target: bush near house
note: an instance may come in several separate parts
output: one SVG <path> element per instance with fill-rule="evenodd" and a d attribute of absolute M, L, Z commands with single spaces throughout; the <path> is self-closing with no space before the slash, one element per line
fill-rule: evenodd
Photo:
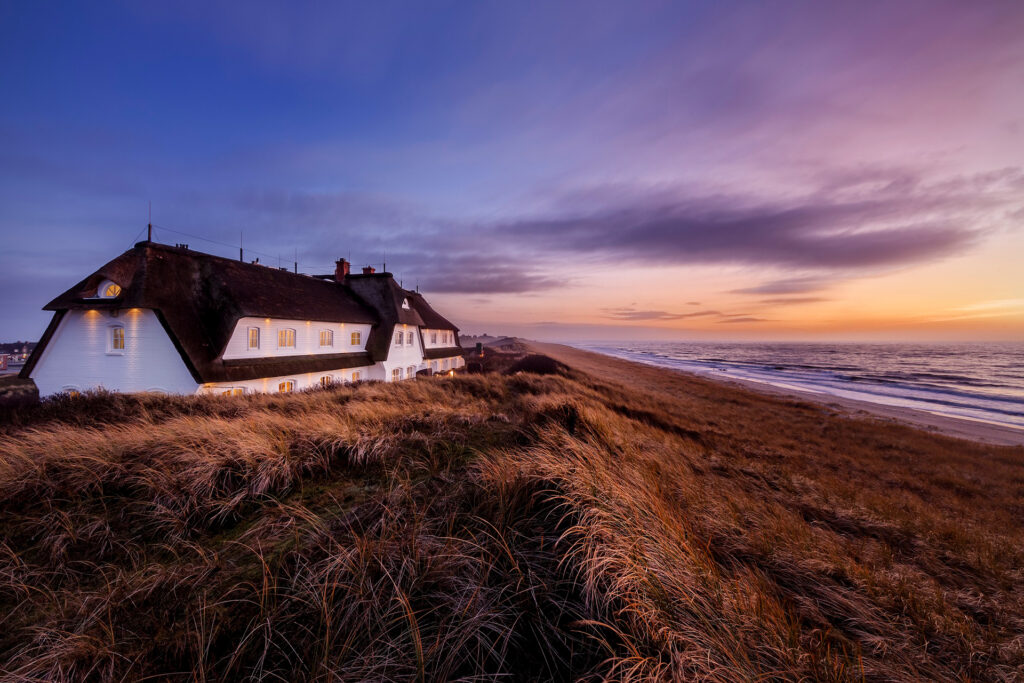
<path fill-rule="evenodd" d="M 1012 680 L 1024 673 L 1024 449 L 980 446 L 895 425 L 835 417 L 826 408 L 764 396 L 680 375 L 644 384 L 630 378 L 618 382 L 554 364 L 555 374 L 476 375 L 340 387 L 289 396 L 197 397 L 87 395 L 57 399 L 4 416 L 0 452 L 0 674 L 11 680 L 233 679 L 240 677 L 355 680 L 487 678 L 550 679 L 855 680 Z"/>

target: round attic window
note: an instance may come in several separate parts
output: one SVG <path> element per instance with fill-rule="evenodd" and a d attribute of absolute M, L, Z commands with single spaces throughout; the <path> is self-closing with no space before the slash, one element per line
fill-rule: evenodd
<path fill-rule="evenodd" d="M 98 294 L 101 298 L 115 298 L 120 295 L 122 290 L 120 286 L 112 281 L 106 280 L 99 285 Z"/>

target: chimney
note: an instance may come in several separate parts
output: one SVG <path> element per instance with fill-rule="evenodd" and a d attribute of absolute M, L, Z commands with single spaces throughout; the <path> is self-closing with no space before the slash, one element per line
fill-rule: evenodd
<path fill-rule="evenodd" d="M 363 269 L 363 274 L 366 275 L 375 273 L 375 268 L 371 266 L 364 266 Z"/>
<path fill-rule="evenodd" d="M 336 282 L 341 282 L 349 275 L 350 269 L 350 263 L 343 258 L 336 261 L 336 268 L 334 278 Z"/>

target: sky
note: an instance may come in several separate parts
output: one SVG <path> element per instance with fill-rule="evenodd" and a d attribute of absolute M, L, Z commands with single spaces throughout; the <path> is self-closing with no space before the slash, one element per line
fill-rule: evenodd
<path fill-rule="evenodd" d="M 513 334 L 551 340 L 1024 340 L 1024 2 L 987 2 L 599 2 L 219 3 L 215 2 L 29 3 L 0 0 L 0 290 L 0 340 L 37 339 L 49 320 L 41 306 L 144 236 L 151 205 L 155 240 L 236 258 L 240 239 L 249 257 L 314 273 L 332 272 L 335 258 L 386 267 L 469 333 Z"/>

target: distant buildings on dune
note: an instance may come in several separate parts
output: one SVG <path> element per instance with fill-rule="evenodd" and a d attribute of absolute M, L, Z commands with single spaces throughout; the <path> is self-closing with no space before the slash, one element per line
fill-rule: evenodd
<path fill-rule="evenodd" d="M 464 366 L 457 327 L 434 310 L 419 292 L 403 289 L 390 274 L 365 267 L 361 273 L 351 273 L 348 261 L 338 259 L 334 274 L 312 276 L 220 257 L 145 240 L 106 264 L 43 307 L 55 315 L 20 374 L 35 381 L 42 396 L 101 388 L 120 392 L 209 393 L 291 392 L 311 387 L 366 380 L 395 381 L 413 378 L 420 373 L 448 373 Z"/>

